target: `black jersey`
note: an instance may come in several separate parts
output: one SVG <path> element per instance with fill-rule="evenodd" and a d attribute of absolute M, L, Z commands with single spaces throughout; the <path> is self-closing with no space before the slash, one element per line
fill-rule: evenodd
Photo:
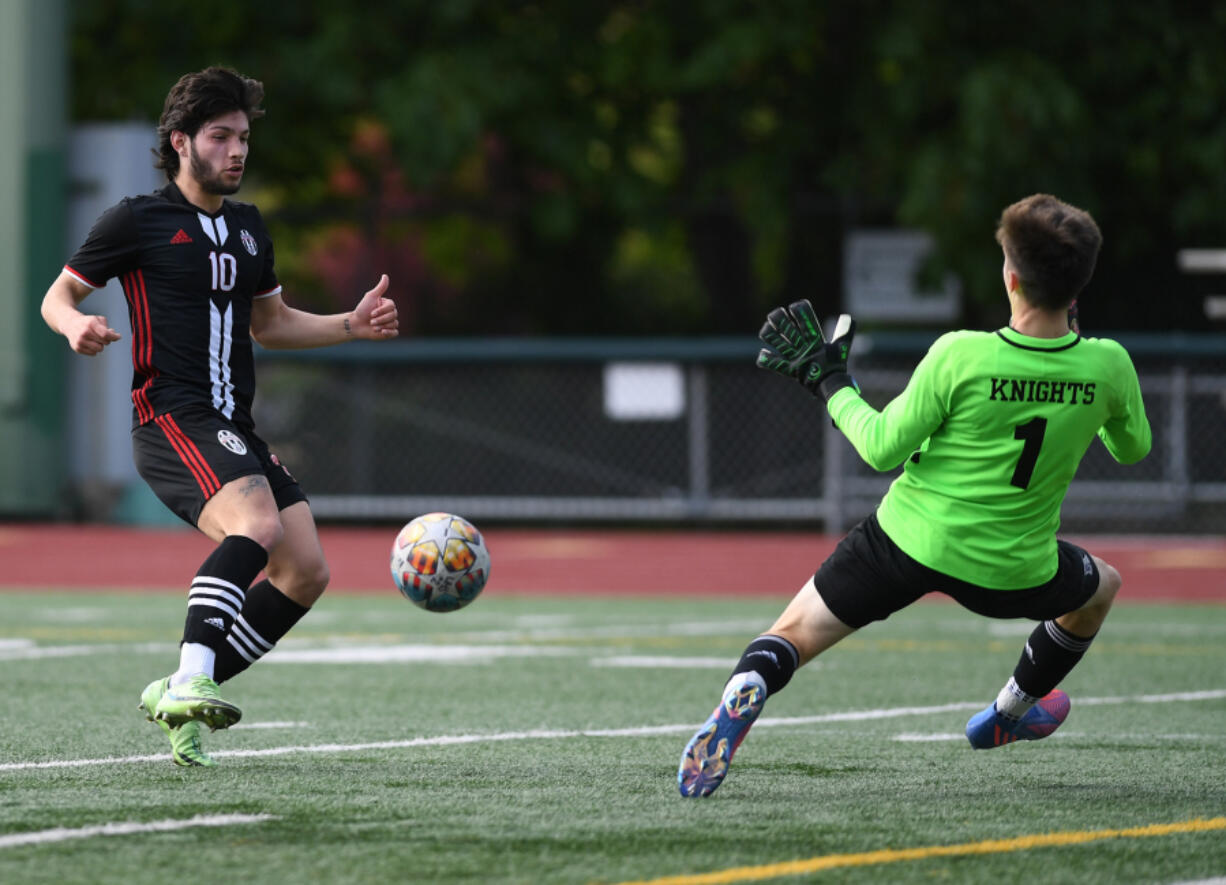
<path fill-rule="evenodd" d="M 64 269 L 86 285 L 96 289 L 118 276 L 127 300 L 132 336 L 134 426 L 145 424 L 156 416 L 189 406 L 203 406 L 217 410 L 241 427 L 252 427 L 251 406 L 255 388 L 253 353 L 249 330 L 253 300 L 281 292 L 275 273 L 272 241 L 255 205 L 225 200 L 220 212 L 209 214 L 188 202 L 174 182 L 150 195 L 125 198 L 102 214 Z"/>

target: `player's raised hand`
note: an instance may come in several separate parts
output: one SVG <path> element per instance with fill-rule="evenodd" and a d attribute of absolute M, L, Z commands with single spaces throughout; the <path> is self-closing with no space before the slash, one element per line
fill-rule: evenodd
<path fill-rule="evenodd" d="M 391 299 L 384 297 L 389 285 L 388 275 L 384 274 L 373 288 L 366 292 L 352 313 L 350 320 L 350 330 L 353 337 L 371 340 L 384 340 L 398 336 L 398 312 L 395 304 Z"/>
<path fill-rule="evenodd" d="M 844 386 L 857 387 L 848 372 L 847 365 L 855 329 L 855 321 L 847 314 L 840 315 L 831 340 L 825 340 L 820 325 L 810 302 L 803 300 L 794 303 L 787 308 L 777 308 L 770 313 L 759 334 L 760 339 L 770 347 L 761 349 L 757 361 L 758 366 L 798 380 L 808 390 L 827 399 Z"/>
<path fill-rule="evenodd" d="M 773 354 L 764 348 L 759 355 L 758 365 L 796 378 L 794 369 L 798 364 L 823 345 L 822 329 L 811 304 L 807 299 L 792 303 L 788 308 L 776 308 L 770 312 L 759 333 L 759 338 L 777 353 Z"/>
<path fill-rule="evenodd" d="M 854 320 L 849 314 L 841 314 L 838 319 L 832 337 L 801 366 L 797 376 L 800 383 L 813 394 L 820 395 L 827 400 L 840 389 L 848 386 L 859 389 L 848 370 L 848 362 L 856 325 Z"/>
<path fill-rule="evenodd" d="M 89 356 L 94 356 L 101 352 L 107 345 L 121 339 L 121 334 L 109 326 L 105 317 L 78 313 L 66 323 L 63 333 L 74 352 Z"/>

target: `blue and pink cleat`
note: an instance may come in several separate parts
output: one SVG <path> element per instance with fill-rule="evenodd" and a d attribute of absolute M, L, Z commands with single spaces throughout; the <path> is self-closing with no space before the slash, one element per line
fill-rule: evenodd
<path fill-rule="evenodd" d="M 1040 699 L 1020 720 L 1012 720 L 998 714 L 994 703 L 968 721 L 965 734 L 974 749 L 989 749 L 1022 740 L 1036 740 L 1049 736 L 1066 720 L 1070 709 L 1070 700 L 1065 692 L 1056 689 Z"/>
<path fill-rule="evenodd" d="M 678 782 L 681 795 L 685 797 L 704 797 L 709 795 L 719 786 L 726 775 L 732 757 L 764 706 L 767 692 L 759 685 L 747 682 L 727 689 L 720 703 L 685 748 L 678 772 Z"/>

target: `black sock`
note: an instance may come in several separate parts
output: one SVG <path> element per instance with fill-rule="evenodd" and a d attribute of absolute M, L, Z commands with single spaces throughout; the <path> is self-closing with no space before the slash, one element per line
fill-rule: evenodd
<path fill-rule="evenodd" d="M 782 689 L 789 682 L 799 665 L 799 656 L 797 650 L 788 640 L 776 635 L 766 635 L 757 638 L 748 645 L 733 671 L 732 676 L 752 671 L 757 672 L 762 678 L 766 686 L 768 696 Z"/>
<path fill-rule="evenodd" d="M 264 579 L 250 588 L 247 593 L 242 611 L 216 655 L 214 679 L 219 684 L 239 674 L 268 652 L 310 610 L 287 597 L 268 580 Z"/>
<path fill-rule="evenodd" d="M 203 563 L 191 585 L 183 637 L 183 643 L 199 643 L 218 651 L 224 643 L 224 639 L 242 608 L 247 588 L 267 563 L 268 554 L 262 546 L 250 538 L 235 535 L 226 537 Z"/>
<path fill-rule="evenodd" d="M 1074 636 L 1054 621 L 1041 622 L 1032 633 L 1013 673 L 1013 678 L 1019 688 L 1027 694 L 1037 698 L 1043 697 L 1058 685 L 1080 660 L 1087 650 L 1094 637 L 1085 638 Z"/>

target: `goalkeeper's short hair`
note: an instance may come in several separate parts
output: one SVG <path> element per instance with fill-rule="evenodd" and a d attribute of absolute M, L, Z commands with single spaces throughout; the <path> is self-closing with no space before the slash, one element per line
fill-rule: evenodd
<path fill-rule="evenodd" d="M 995 235 L 1019 280 L 1023 296 L 1034 306 L 1051 310 L 1064 310 L 1075 300 L 1092 276 L 1102 241 L 1101 231 L 1089 213 L 1047 194 L 1034 194 L 1009 206 L 1003 211 Z"/>

